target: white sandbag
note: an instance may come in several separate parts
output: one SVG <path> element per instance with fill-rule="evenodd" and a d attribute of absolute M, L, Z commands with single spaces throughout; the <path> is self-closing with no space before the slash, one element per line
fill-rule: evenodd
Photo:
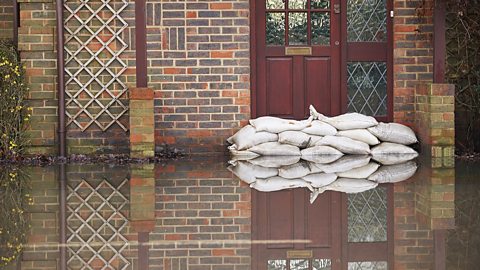
<path fill-rule="evenodd" d="M 417 153 L 413 154 L 383 154 L 372 156 L 372 159 L 382 164 L 383 165 L 391 165 L 404 163 L 411 160 L 415 159 L 418 155 Z"/>
<path fill-rule="evenodd" d="M 345 137 L 331 136 L 324 136 L 316 145 L 325 145 L 333 147 L 345 154 L 357 154 L 361 155 L 370 153 L 370 148 L 368 144 Z"/>
<path fill-rule="evenodd" d="M 368 116 L 362 114 L 356 113 L 348 113 L 341 115 L 333 117 L 327 117 L 319 113 L 311 106 L 310 109 L 310 114 L 314 118 L 329 124 L 339 130 L 361 129 L 371 127 L 377 125 L 378 123 L 374 117 Z"/>
<path fill-rule="evenodd" d="M 279 175 L 278 174 L 278 169 L 265 167 L 260 166 L 252 164 L 246 161 L 239 161 L 234 166 L 232 165 L 228 167 L 228 170 L 235 174 L 239 178 L 245 182 L 249 184 L 256 181 L 258 177 L 259 178 L 267 178 Z"/>
<path fill-rule="evenodd" d="M 313 173 L 315 174 L 310 174 L 301 178 L 312 185 L 312 187 L 317 188 L 323 187 L 328 185 L 335 181 L 337 179 L 337 175 L 333 173 Z"/>
<path fill-rule="evenodd" d="M 247 125 L 241 129 L 234 135 L 227 139 L 228 142 L 236 146 L 236 150 L 244 150 L 254 146 L 260 144 L 268 142 L 274 142 L 278 141 L 278 135 L 274 133 L 264 132 L 257 132 L 251 125 Z"/>
<path fill-rule="evenodd" d="M 324 188 L 324 189 L 329 190 L 347 193 L 349 194 L 356 193 L 360 193 L 374 188 L 378 186 L 378 183 L 364 179 L 339 178 L 331 184 L 325 187 Z"/>
<path fill-rule="evenodd" d="M 283 119 L 275 117 L 268 116 L 264 116 L 256 119 L 253 119 L 249 121 L 251 125 L 255 128 L 257 132 L 261 131 L 265 131 L 273 133 L 278 133 L 289 130 L 294 131 L 298 131 L 310 126 L 313 119 L 313 117 L 308 118 L 310 119 L 300 121 L 294 120 Z"/>
<path fill-rule="evenodd" d="M 316 121 L 312 121 L 311 126 L 306 128 L 301 131 L 303 132 L 312 135 L 322 136 L 331 135 L 336 135 L 337 131 L 334 127 L 329 124 L 326 123 L 321 121 L 315 120 Z"/>
<path fill-rule="evenodd" d="M 339 131 L 336 136 L 339 136 L 346 137 L 354 140 L 363 142 L 368 144 L 369 145 L 376 145 L 380 143 L 380 142 L 377 137 L 376 137 L 367 130 L 365 129 L 354 129 L 352 130 L 347 130 Z"/>
<path fill-rule="evenodd" d="M 285 131 L 278 134 L 278 142 L 283 144 L 287 144 L 295 146 L 302 148 L 308 147 L 312 139 L 309 135 L 303 132 L 299 131 Z"/>
<path fill-rule="evenodd" d="M 309 155 L 311 154 L 303 155 L 303 153 L 301 159 L 317 164 L 324 164 L 331 163 L 339 159 L 343 156 L 343 152 L 342 154 L 330 155 Z"/>
<path fill-rule="evenodd" d="M 258 179 L 250 185 L 250 187 L 263 192 L 268 192 L 294 188 L 307 187 L 311 192 L 313 189 L 309 183 L 301 179 L 287 179 L 277 176 L 265 179 Z"/>
<path fill-rule="evenodd" d="M 300 161 L 300 156 L 260 156 L 256 158 L 248 161 L 252 163 L 253 164 L 258 165 L 260 166 L 274 168 L 278 168 L 282 166 L 286 166 L 294 164 Z"/>
<path fill-rule="evenodd" d="M 240 159 L 245 160 L 254 158 L 259 156 L 259 154 L 246 150 L 237 150 L 237 148 L 235 144 L 228 147 L 227 148 L 229 149 L 230 153 L 234 158 L 235 159 Z"/>
<path fill-rule="evenodd" d="M 413 130 L 406 126 L 401 124 L 395 123 L 379 123 L 378 125 L 367 129 L 374 135 L 382 141 L 397 143 L 405 145 L 416 143 L 418 141 Z"/>
<path fill-rule="evenodd" d="M 343 153 L 336 149 L 332 147 L 323 145 L 319 145 L 311 147 L 301 150 L 302 159 L 305 156 L 309 156 L 328 155 L 338 155 L 342 156 L 344 154 Z"/>
<path fill-rule="evenodd" d="M 301 153 L 299 148 L 298 147 L 286 144 L 281 144 L 277 142 L 269 142 L 254 146 L 249 149 L 249 151 L 254 152 L 261 155 L 268 156 L 301 156 Z"/>
<path fill-rule="evenodd" d="M 418 153 L 410 147 L 400 144 L 384 142 L 379 145 L 371 149 L 372 158 L 377 161 L 385 165 L 388 165 L 402 163 L 415 158 L 418 156 Z"/>
<path fill-rule="evenodd" d="M 278 169 L 278 175 L 285 178 L 290 179 L 301 178 L 307 175 L 315 172 L 319 172 L 320 171 L 315 168 L 310 167 L 308 162 L 298 162 L 298 163 L 287 166 L 283 166 Z"/>
<path fill-rule="evenodd" d="M 353 169 L 356 168 L 362 167 L 366 165 L 370 162 L 370 157 L 365 155 L 347 155 L 334 162 L 327 164 L 319 164 L 319 165 L 323 172 L 328 173 L 335 173 L 348 171 Z"/>
<path fill-rule="evenodd" d="M 394 183 L 406 180 L 413 176 L 417 169 L 417 165 L 414 161 L 410 161 L 405 163 L 380 167 L 377 172 L 373 173 L 368 179 L 379 183 Z"/>
<path fill-rule="evenodd" d="M 340 172 L 336 174 L 340 177 L 349 178 L 362 179 L 366 179 L 378 169 L 380 165 L 374 162 L 371 162 L 367 164 L 367 165 L 349 170 L 344 172 Z"/>

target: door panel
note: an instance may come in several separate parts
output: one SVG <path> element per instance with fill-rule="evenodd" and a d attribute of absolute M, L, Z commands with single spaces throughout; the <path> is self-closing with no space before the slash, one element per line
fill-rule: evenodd
<path fill-rule="evenodd" d="M 267 88 L 267 114 L 271 115 L 275 115 L 283 117 L 293 117 L 293 106 L 294 102 L 293 83 L 293 58 L 269 58 L 266 60 Z"/>
<path fill-rule="evenodd" d="M 320 113 L 326 114 L 330 114 L 331 110 L 331 79 L 331 59 L 328 57 L 305 57 L 305 68 L 308 72 L 305 73 L 306 91 L 306 105 L 313 104 Z M 305 111 L 305 115 L 306 113 L 309 111 Z"/>
<path fill-rule="evenodd" d="M 324 195 L 318 197 L 314 204 L 306 204 L 306 216 L 304 217 L 306 220 L 306 231 L 305 235 L 312 242 L 305 245 L 306 248 L 310 248 L 331 247 L 332 242 L 331 239 L 331 233 L 326 233 L 332 231 L 332 213 L 330 205 L 331 205 L 332 197 L 331 198 L 332 193 L 325 193 Z"/>
<path fill-rule="evenodd" d="M 268 240 L 276 241 L 277 240 L 285 240 L 294 238 L 294 210 L 292 202 L 293 200 L 293 189 L 288 191 L 272 192 L 265 198 L 266 202 L 266 211 L 267 215 L 265 221 Z M 268 249 L 283 248 L 293 248 L 293 243 L 268 243 Z"/>

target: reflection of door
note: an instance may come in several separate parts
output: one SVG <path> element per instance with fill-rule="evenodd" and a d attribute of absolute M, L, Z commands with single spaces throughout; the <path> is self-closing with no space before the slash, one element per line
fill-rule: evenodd
<path fill-rule="evenodd" d="M 252 191 L 252 270 L 332 270 L 361 269 L 380 270 L 393 269 L 392 259 L 393 253 L 393 185 L 383 185 L 374 189 L 356 194 L 343 194 L 336 192 L 326 192 L 320 195 L 313 204 L 309 203 L 309 190 L 303 189 L 287 190 L 267 193 Z"/>
<path fill-rule="evenodd" d="M 308 115 L 308 104 L 313 104 L 322 114 L 335 115 L 349 111 L 372 115 L 382 120 L 390 120 L 392 115 L 392 93 L 393 86 L 391 62 L 392 47 L 391 16 L 386 16 L 392 8 L 392 0 L 373 0 L 369 1 L 347 0 L 255 0 L 250 1 L 255 16 L 252 25 L 253 63 L 252 68 L 253 74 L 252 117 L 267 115 L 300 119 Z"/>

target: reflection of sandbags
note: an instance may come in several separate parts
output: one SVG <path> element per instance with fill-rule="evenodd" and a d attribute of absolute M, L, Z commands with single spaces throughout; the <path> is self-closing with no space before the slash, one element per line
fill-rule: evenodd
<path fill-rule="evenodd" d="M 334 135 L 338 132 L 337 131 L 334 127 L 324 122 L 316 120 L 317 121 L 312 121 L 311 126 L 306 128 L 301 131 L 303 132 L 312 135 L 323 136 L 330 135 Z"/>
<path fill-rule="evenodd" d="M 282 166 L 282 167 L 278 169 L 278 175 L 282 177 L 290 179 L 301 178 L 309 174 L 318 172 L 321 171 L 316 168 L 317 167 L 312 167 L 306 162 L 301 162 L 287 166 Z"/>
<path fill-rule="evenodd" d="M 406 180 L 413 176 L 417 170 L 417 166 L 414 161 L 410 161 L 405 163 L 380 167 L 377 172 L 373 173 L 368 179 L 380 183 L 394 183 Z"/>
<path fill-rule="evenodd" d="M 261 155 L 272 156 L 300 156 L 301 154 L 300 150 L 298 147 L 290 145 L 285 144 L 281 144 L 277 142 L 267 142 L 269 143 L 265 143 L 251 147 L 249 150 L 250 151 L 254 152 Z"/>
<path fill-rule="evenodd" d="M 380 141 L 372 134 L 367 130 L 363 129 L 352 129 L 354 130 L 350 130 L 338 131 L 337 136 L 347 137 L 354 140 L 359 141 L 366 143 L 370 145 L 376 145 L 380 143 Z"/>
<path fill-rule="evenodd" d="M 267 131 L 273 133 L 278 133 L 289 130 L 294 131 L 298 131 L 310 126 L 313 119 L 313 117 L 308 118 L 310 119 L 300 121 L 283 119 L 275 117 L 268 116 L 264 116 L 256 119 L 253 119 L 249 121 L 251 125 L 255 128 L 257 132 L 262 131 Z"/>
<path fill-rule="evenodd" d="M 277 176 L 266 179 L 257 179 L 257 181 L 251 184 L 250 183 L 250 187 L 260 191 L 265 192 L 275 191 L 287 189 L 303 187 L 307 187 L 309 190 L 313 191 L 313 189 L 309 183 L 301 179 L 287 179 Z"/>
<path fill-rule="evenodd" d="M 418 156 L 418 153 L 410 147 L 400 144 L 384 142 L 379 145 L 375 147 L 371 150 L 372 158 L 377 161 L 385 165 L 388 165 L 402 163 L 415 158 Z"/>
<path fill-rule="evenodd" d="M 316 146 L 310 147 L 302 150 L 301 153 L 302 157 L 304 156 L 308 156 L 327 155 L 343 155 L 343 153 L 336 149 L 332 147 L 323 145 L 318 145 Z"/>
<path fill-rule="evenodd" d="M 310 204 L 313 204 L 319 195 L 323 193 L 326 190 L 322 188 L 314 188 L 314 190 L 315 191 L 311 192 L 310 197 Z"/>
<path fill-rule="evenodd" d="M 371 127 L 377 125 L 378 123 L 375 118 L 357 113 L 348 113 L 333 117 L 328 117 L 322 116 L 324 115 L 319 116 L 319 120 L 327 123 L 339 130 L 362 129 Z"/>
<path fill-rule="evenodd" d="M 336 174 L 339 175 L 337 176 L 346 178 L 365 179 L 367 178 L 377 170 L 380 165 L 374 162 L 370 162 L 370 163 L 364 166 L 356 168 L 344 172 L 340 172 Z"/>
<path fill-rule="evenodd" d="M 353 155 L 348 155 L 343 157 L 336 161 L 329 164 L 319 164 L 320 168 L 326 173 L 334 173 L 343 172 L 347 171 L 364 166 L 368 164 L 370 160 L 370 156 L 361 155 L 363 156 Z"/>
<path fill-rule="evenodd" d="M 337 175 L 333 173 L 314 173 L 303 177 L 303 180 L 310 183 L 314 188 L 318 188 L 326 186 L 330 184 L 336 180 L 337 179 Z"/>
<path fill-rule="evenodd" d="M 237 177 L 249 184 L 256 181 L 258 177 L 259 178 L 267 178 L 275 176 L 278 174 L 278 170 L 275 168 L 271 168 L 255 165 L 245 161 L 238 161 L 235 166 L 228 166 L 228 170 L 235 174 Z"/>
<path fill-rule="evenodd" d="M 256 132 L 255 128 L 250 125 L 247 125 L 241 129 L 234 135 L 227 139 L 228 142 L 235 145 L 237 150 L 244 150 L 256 145 L 268 142 L 273 142 L 278 141 L 278 135 L 273 133 L 265 132 Z"/>
<path fill-rule="evenodd" d="M 257 165 L 265 167 L 278 168 L 282 166 L 286 166 L 294 164 L 300 161 L 300 156 L 261 156 L 254 159 L 249 160 L 250 163 Z"/>
<path fill-rule="evenodd" d="M 228 147 L 228 148 L 232 156 L 236 159 L 249 159 L 254 158 L 259 156 L 259 154 L 246 150 L 242 150 L 240 151 L 236 149 L 236 145 L 232 145 Z"/>
<path fill-rule="evenodd" d="M 338 178 L 336 181 L 329 185 L 323 188 L 326 190 L 329 190 L 347 193 L 360 193 L 374 188 L 377 187 L 378 183 L 366 180 L 367 179 L 360 179 L 342 178 Z"/>
<path fill-rule="evenodd" d="M 320 164 L 325 164 L 333 162 L 337 160 L 343 156 L 343 154 L 331 155 L 309 155 L 311 154 L 303 155 L 302 153 L 302 159 L 313 163 Z"/>
<path fill-rule="evenodd" d="M 404 125 L 396 123 L 379 123 L 377 126 L 367 129 L 374 135 L 382 141 L 402 144 L 407 145 L 415 143 L 418 141 L 413 131 L 408 127 Z"/>
<path fill-rule="evenodd" d="M 333 147 L 337 149 L 341 152 L 345 154 L 370 154 L 370 149 L 369 145 L 363 142 L 358 141 L 350 139 L 351 138 L 332 136 L 324 136 L 316 145 L 325 145 Z"/>
<path fill-rule="evenodd" d="M 309 135 L 300 131 L 285 131 L 278 134 L 278 142 L 284 144 L 288 144 L 302 148 L 303 148 L 307 147 L 310 143 L 312 139 Z"/>

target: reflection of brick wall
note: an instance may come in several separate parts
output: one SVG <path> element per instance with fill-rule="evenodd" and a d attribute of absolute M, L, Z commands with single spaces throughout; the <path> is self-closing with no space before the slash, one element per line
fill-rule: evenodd
<path fill-rule="evenodd" d="M 433 47 L 432 37 L 433 33 L 432 20 L 432 12 L 433 0 L 418 1 L 398 0 L 394 0 L 394 9 L 395 13 L 394 22 L 394 121 L 412 125 L 415 119 L 414 97 L 416 85 L 420 82 L 431 82 L 433 78 Z"/>
<path fill-rule="evenodd" d="M 0 39 L 9 39 L 13 38 L 13 14 L 12 1 L 10 0 L 0 0 Z"/>
<path fill-rule="evenodd" d="M 148 50 L 150 85 L 155 91 L 156 120 L 156 144 L 165 143 L 181 147 L 193 152 L 203 152 L 210 151 L 221 152 L 225 151 L 225 139 L 249 119 L 250 103 L 249 19 L 249 0 L 231 1 L 192 1 L 170 2 L 154 0 L 147 5 Z"/>

